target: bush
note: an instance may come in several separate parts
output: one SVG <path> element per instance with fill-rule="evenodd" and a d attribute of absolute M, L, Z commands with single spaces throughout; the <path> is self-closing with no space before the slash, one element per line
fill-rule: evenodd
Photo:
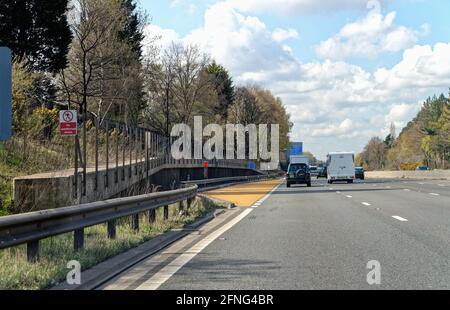
<path fill-rule="evenodd" d="M 415 162 L 411 163 L 401 163 L 400 165 L 400 169 L 403 170 L 408 171 L 412 171 L 416 169 L 417 167 L 421 165 L 421 163 L 419 162 Z"/>

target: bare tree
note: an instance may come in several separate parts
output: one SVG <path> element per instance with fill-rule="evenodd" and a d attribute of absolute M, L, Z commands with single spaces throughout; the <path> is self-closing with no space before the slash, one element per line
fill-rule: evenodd
<path fill-rule="evenodd" d="M 206 71 L 206 68 L 210 60 L 206 54 L 202 54 L 196 46 L 184 46 L 177 44 L 173 44 L 170 48 L 164 51 L 160 57 L 147 63 L 145 73 L 145 81 L 148 104 L 146 111 L 146 118 L 153 127 L 168 136 L 170 132 L 171 125 L 177 123 L 191 123 L 193 119 L 194 113 L 198 110 L 198 106 L 205 105 L 210 98 L 211 92 L 213 91 L 211 81 Z"/>

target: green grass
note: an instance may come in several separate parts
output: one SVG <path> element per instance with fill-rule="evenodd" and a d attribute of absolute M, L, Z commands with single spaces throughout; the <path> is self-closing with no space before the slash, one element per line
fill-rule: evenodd
<path fill-rule="evenodd" d="M 0 142 L 0 216 L 8 215 L 9 214 L 8 210 L 11 205 L 12 201 L 12 182 L 13 178 L 19 174 L 19 168 L 21 165 L 21 161 L 15 152 L 10 152 L 8 148 L 6 148 L 4 144 Z"/>
<path fill-rule="evenodd" d="M 73 234 L 65 234 L 41 240 L 40 245 L 40 257 L 38 262 L 34 263 L 27 262 L 26 255 L 26 249 L 24 245 L 8 249 L 0 250 L 0 289 L 22 289 L 29 290 L 44 289 L 65 280 L 68 270 L 66 266 L 69 261 L 76 260 L 80 262 L 83 270 L 87 269 L 107 259 L 139 245 L 171 229 L 180 228 L 191 223 L 196 219 L 216 208 L 209 200 L 197 199 L 187 214 L 180 215 L 177 205 L 169 206 L 169 219 L 164 222 L 161 207 L 157 212 L 157 221 L 153 224 L 149 224 L 147 216 L 141 215 L 139 232 L 132 231 L 130 218 L 122 219 L 117 227 L 117 236 L 115 240 L 108 240 L 107 235 L 106 225 L 98 225 L 85 229 L 85 248 L 77 253 L 73 249 Z"/>

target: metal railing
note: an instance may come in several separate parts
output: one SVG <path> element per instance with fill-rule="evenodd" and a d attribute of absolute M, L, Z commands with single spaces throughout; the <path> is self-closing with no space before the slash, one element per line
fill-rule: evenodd
<path fill-rule="evenodd" d="M 184 209 L 184 201 L 187 201 L 187 210 L 191 207 L 193 200 L 200 191 L 204 191 L 218 185 L 222 186 L 225 184 L 255 181 L 280 176 L 279 172 L 263 175 L 209 179 L 182 182 L 183 187 L 179 189 L 137 196 L 107 200 L 68 207 L 0 217 L 0 249 L 3 249 L 23 244 L 27 244 L 27 260 L 34 263 L 39 257 L 39 243 L 42 239 L 66 233 L 73 232 L 74 248 L 77 251 L 84 248 L 84 229 L 99 224 L 107 223 L 107 233 L 109 239 L 116 239 L 116 220 L 126 217 L 131 216 L 132 229 L 139 231 L 139 214 L 149 211 L 148 218 L 151 223 L 155 222 L 157 208 L 164 207 L 163 213 L 164 219 L 168 219 L 168 208 L 170 204 L 180 203 L 180 210 Z"/>
<path fill-rule="evenodd" d="M 187 207 L 190 207 L 193 199 L 197 194 L 197 185 L 170 191 L 153 193 L 145 195 L 115 199 L 56 209 L 0 217 L 0 249 L 27 243 L 27 257 L 29 261 L 35 262 L 39 255 L 39 240 L 69 232 L 74 232 L 74 250 L 81 250 L 84 246 L 84 228 L 107 222 L 108 238 L 112 239 L 116 238 L 116 220 L 128 216 L 132 216 L 132 226 L 134 230 L 139 230 L 139 213 L 149 212 L 149 222 L 155 222 L 156 208 L 164 207 L 164 219 L 168 219 L 168 206 L 175 203 L 180 203 L 180 208 L 184 207 L 183 202 L 187 200 Z"/>

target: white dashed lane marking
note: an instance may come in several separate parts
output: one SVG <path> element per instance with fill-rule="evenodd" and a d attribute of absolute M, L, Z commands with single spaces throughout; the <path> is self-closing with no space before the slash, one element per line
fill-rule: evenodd
<path fill-rule="evenodd" d="M 367 202 L 362 202 L 363 205 L 367 206 L 371 206 L 371 204 Z"/>
<path fill-rule="evenodd" d="M 350 195 L 346 195 L 347 198 L 352 198 L 352 196 Z"/>
<path fill-rule="evenodd" d="M 436 193 L 430 193 L 430 195 L 436 196 L 440 196 L 440 194 Z"/>
<path fill-rule="evenodd" d="M 409 221 L 408 220 L 399 216 L 392 216 L 393 218 L 403 222 Z"/>

